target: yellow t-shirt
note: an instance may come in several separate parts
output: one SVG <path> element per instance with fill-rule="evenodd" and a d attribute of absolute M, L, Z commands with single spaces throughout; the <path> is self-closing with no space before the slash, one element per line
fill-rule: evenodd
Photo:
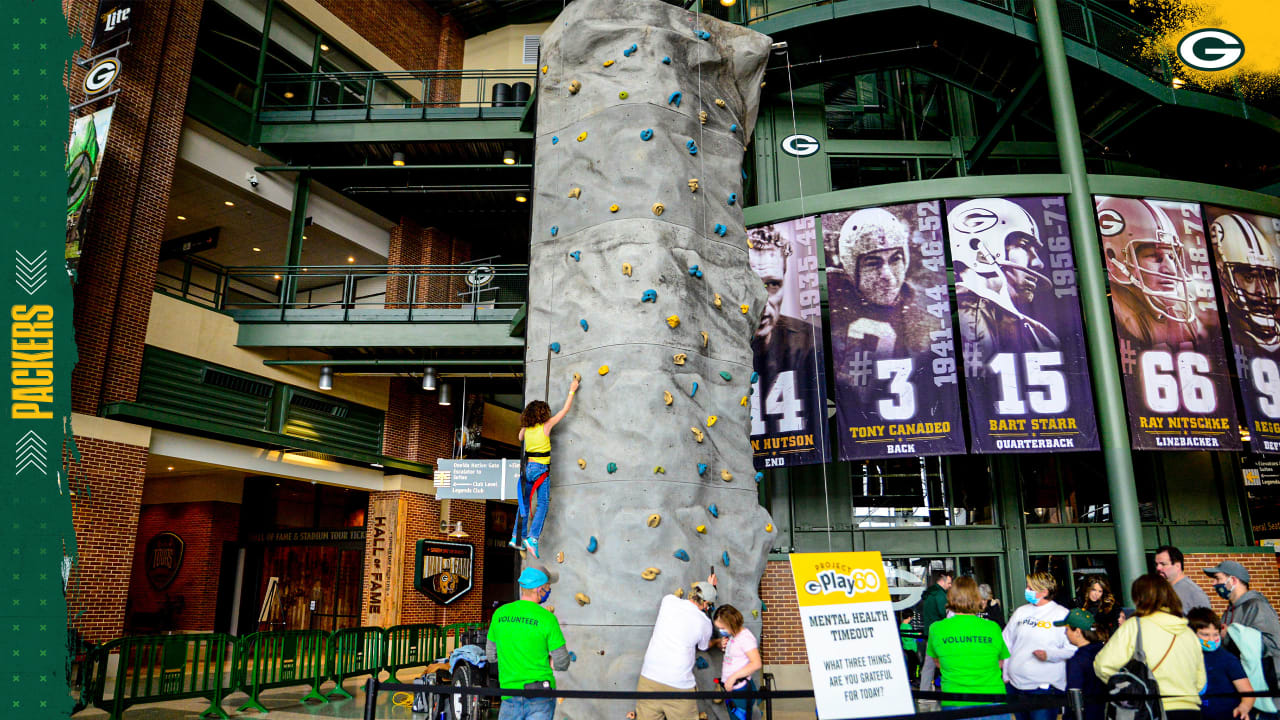
<path fill-rule="evenodd" d="M 544 430 L 544 424 L 540 424 L 524 429 L 524 448 L 529 461 L 549 465 L 551 449 L 551 443 L 549 437 Z"/>

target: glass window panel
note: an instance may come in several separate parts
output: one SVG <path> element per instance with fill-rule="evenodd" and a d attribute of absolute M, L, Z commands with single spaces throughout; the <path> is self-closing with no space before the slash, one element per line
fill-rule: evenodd
<path fill-rule="evenodd" d="M 825 108 L 829 139 L 910 139 L 909 128 L 906 124 L 904 109 L 899 100 L 899 73 L 895 71 L 880 71 L 824 83 Z"/>
<path fill-rule="evenodd" d="M 917 180 L 914 158 L 867 158 L 833 157 L 830 161 L 832 191 L 836 190 Z"/>
<path fill-rule="evenodd" d="M 861 528 L 961 526 L 993 523 L 989 474 L 984 459 L 965 457 L 944 458 L 934 457 L 919 457 L 861 461 L 850 464 L 851 496 L 854 526 Z"/>
<path fill-rule="evenodd" d="M 291 68 L 299 68 L 293 72 L 308 72 L 312 70 L 315 51 L 316 33 L 309 27 L 289 13 L 284 11 L 279 3 L 273 13 L 270 31 L 270 58 Z"/>
<path fill-rule="evenodd" d="M 1071 593 L 1069 558 L 1065 555 L 1051 554 L 1053 555 L 1034 555 L 1030 556 L 1029 574 L 1046 572 L 1054 578 L 1057 586 L 1054 599 L 1064 602 L 1070 599 Z M 1026 586 L 1015 588 L 1010 588 L 1010 592 L 1017 596 L 1011 604 L 1015 608 L 1023 604 L 1023 592 Z"/>
<path fill-rule="evenodd" d="M 193 76 L 248 106 L 252 103 L 261 41 L 261 17 L 254 26 L 220 5 L 208 3 L 202 18 L 192 70 Z"/>
<path fill-rule="evenodd" d="M 1047 456 L 1036 455 L 1031 457 L 1019 456 L 1016 461 L 1022 486 L 1024 520 L 1025 524 L 1054 524 L 1062 522 L 1060 502 L 1060 489 L 1057 464 L 1051 461 L 1046 461 Z"/>

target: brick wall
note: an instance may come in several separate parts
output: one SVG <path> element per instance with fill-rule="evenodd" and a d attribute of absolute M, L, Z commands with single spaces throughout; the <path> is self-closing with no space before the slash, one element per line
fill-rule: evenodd
<path fill-rule="evenodd" d="M 1184 554 L 1183 571 L 1196 582 L 1209 596 L 1214 611 L 1220 615 L 1225 609 L 1226 601 L 1218 597 L 1212 588 L 1213 580 L 1202 571 L 1206 568 L 1212 567 L 1225 560 L 1234 560 L 1241 563 L 1249 572 L 1251 577 L 1250 588 L 1263 594 L 1274 607 L 1280 608 L 1280 572 L 1277 568 L 1277 559 L 1274 553 L 1251 553 L 1245 554 L 1212 553 L 1208 554 Z"/>
<path fill-rule="evenodd" d="M 396 378 L 389 384 L 388 407 L 384 423 L 384 435 L 383 454 L 391 457 L 434 465 L 439 458 L 450 457 L 456 407 L 460 407 L 461 399 L 455 399 L 453 406 L 438 405 L 438 391 L 429 392 L 421 390 L 420 378 Z M 445 381 L 437 379 L 437 388 Z"/>
<path fill-rule="evenodd" d="M 72 375 L 72 407 L 77 412 L 97 414 L 101 404 L 135 399 L 161 241 L 165 224 L 203 0 L 157 0 L 137 4 L 133 45 L 123 52 L 124 72 L 119 80 L 109 137 L 89 219 L 75 292 L 74 320 L 79 358 Z M 93 14 L 79 8 L 92 3 L 64 1 L 62 5 L 86 40 L 92 36 Z M 67 84 L 73 98 L 79 98 L 84 70 L 74 65 Z"/>
<path fill-rule="evenodd" d="M 175 619 L 175 630 L 213 632 L 223 543 L 236 540 L 239 528 L 240 508 L 239 504 L 220 502 L 195 502 L 143 506 L 140 513 L 133 562 L 133 569 L 129 593 L 130 611 L 135 612 L 158 611 L 166 597 L 183 597 L 184 609 Z M 158 592 L 147 579 L 145 551 L 147 542 L 157 534 L 165 531 L 174 532 L 184 540 L 184 555 L 180 569 L 171 584 Z"/>
<path fill-rule="evenodd" d="M 441 16 L 423 0 L 320 0 L 320 4 L 406 70 L 441 69 L 462 69 L 462 52 L 465 42 L 460 25 L 453 18 Z"/>
<path fill-rule="evenodd" d="M 766 609 L 761 615 L 762 627 L 760 646 L 762 659 L 765 664 L 802 664 L 807 662 L 805 646 L 793 581 L 789 562 L 785 560 L 772 560 L 767 563 L 760 585 L 760 597 Z"/>
<path fill-rule="evenodd" d="M 77 495 L 73 498 L 72 511 L 78 558 L 69 584 L 68 601 L 69 626 L 79 629 L 86 640 L 101 642 L 120 637 L 123 633 L 126 598 L 129 590 L 148 448 L 76 436 L 75 440 L 81 455 L 81 463 L 72 463 L 70 472 L 76 479 Z"/>

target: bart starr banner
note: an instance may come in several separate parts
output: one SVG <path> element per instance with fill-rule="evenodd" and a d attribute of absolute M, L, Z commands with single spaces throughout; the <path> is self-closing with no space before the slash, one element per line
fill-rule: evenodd
<path fill-rule="evenodd" d="M 828 288 L 841 460 L 871 459 L 895 455 L 940 455 L 965 453 L 965 448 L 939 201 L 933 201 L 827 214 L 821 217 L 828 262 Z"/>
<path fill-rule="evenodd" d="M 1223 339 L 1219 327 L 1217 302 L 1199 204 L 1158 200 L 1097 196 L 1095 202 L 1099 233 L 1111 291 L 1113 317 L 1129 415 L 1132 446 L 1136 449 L 1241 449 Z"/>
<path fill-rule="evenodd" d="M 1253 450 L 1262 453 L 1280 453 L 1280 351 L 1280 218 L 1206 206 L 1204 210 L 1217 267 L 1219 288 L 1225 302 L 1229 337 L 1232 347 Z"/>
<path fill-rule="evenodd" d="M 748 230 L 750 267 L 765 284 L 769 297 L 752 342 L 754 372 L 751 397 L 751 439 L 756 469 L 823 463 L 829 459 L 819 277 L 815 218 L 807 217 Z"/>
<path fill-rule="evenodd" d="M 977 453 L 1003 453 L 1098 450 L 1099 446 L 1064 197 L 983 198 L 947 201 L 948 231 L 955 279 L 962 357 L 964 365 L 973 451 Z"/>

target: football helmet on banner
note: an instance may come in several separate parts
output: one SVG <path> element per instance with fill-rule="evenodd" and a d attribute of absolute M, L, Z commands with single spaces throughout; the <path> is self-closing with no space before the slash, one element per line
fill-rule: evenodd
<path fill-rule="evenodd" d="M 852 213 L 842 224 L 838 241 L 839 255 L 842 266 L 865 301 L 887 307 L 896 303 L 904 283 L 910 255 L 910 236 L 906 225 L 890 212 L 881 208 L 866 208 Z"/>
<path fill-rule="evenodd" d="M 1150 309 L 1160 316 L 1178 323 L 1196 322 L 1194 279 L 1187 270 L 1183 245 L 1172 222 L 1163 210 L 1144 200 L 1107 196 L 1096 206 L 1096 213 L 1109 279 L 1113 284 L 1128 285 L 1142 295 Z"/>
<path fill-rule="evenodd" d="M 1210 236 L 1221 263 L 1222 270 L 1220 278 L 1224 293 L 1245 321 L 1247 331 L 1261 346 L 1274 348 L 1280 341 L 1280 327 L 1276 318 L 1280 313 L 1280 257 L 1270 240 L 1246 217 L 1236 214 L 1226 214 L 1216 218 L 1210 227 Z"/>

